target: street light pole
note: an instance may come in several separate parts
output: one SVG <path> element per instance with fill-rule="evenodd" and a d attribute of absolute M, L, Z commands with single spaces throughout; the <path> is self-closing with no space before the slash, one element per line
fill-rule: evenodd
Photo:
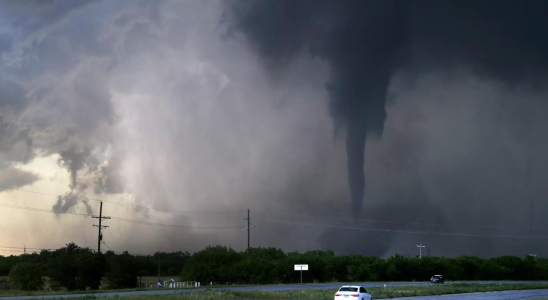
<path fill-rule="evenodd" d="M 422 245 L 422 244 L 418 244 L 420 245 L 415 246 L 419 248 L 419 256 L 420 254 L 419 258 L 422 259 L 422 248 L 427 247 Z"/>

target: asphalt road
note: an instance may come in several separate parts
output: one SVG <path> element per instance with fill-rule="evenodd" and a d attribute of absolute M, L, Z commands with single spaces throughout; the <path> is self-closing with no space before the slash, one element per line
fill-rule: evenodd
<path fill-rule="evenodd" d="M 390 300 L 402 300 L 406 299 L 411 300 L 457 300 L 455 299 L 464 300 L 507 300 L 530 299 L 537 299 L 548 298 L 548 289 L 544 289 L 542 290 L 533 290 L 513 291 L 493 292 L 481 293 L 459 294 L 436 296 L 412 297 L 398 298 L 394 298 Z"/>
<path fill-rule="evenodd" d="M 488 300 L 493 299 L 536 299 L 545 297 L 548 298 L 548 289 L 544 290 L 534 290 L 514 291 L 479 293 L 439 296 L 416 297 L 406 298 L 392 298 L 397 299 L 429 300 L 433 299 L 437 300 L 454 299 L 484 299 Z M 211 290 L 251 291 L 251 290 L 274 291 L 313 289 L 338 289 L 344 283 L 336 284 L 315 284 L 293 285 L 275 285 L 214 288 Z M 205 288 L 198 288 L 194 289 L 173 289 L 142 291 L 99 293 L 95 296 L 120 296 L 142 294 L 140 295 L 161 294 L 186 293 L 205 290 Z M 38 299 L 65 298 L 71 298 L 88 296 L 93 294 L 70 294 L 66 295 L 53 295 L 31 296 L 7 297 L 0 297 L 0 300 L 15 300 Z M 390 283 L 350 283 L 348 284 L 368 287 L 389 286 L 422 285 L 428 285 L 428 282 L 394 282 Z M 455 283 L 505 284 L 532 283 L 530 282 L 515 281 L 511 282 L 466 282 L 451 282 Z M 546 282 L 534 282 L 537 283 L 548 283 Z"/>

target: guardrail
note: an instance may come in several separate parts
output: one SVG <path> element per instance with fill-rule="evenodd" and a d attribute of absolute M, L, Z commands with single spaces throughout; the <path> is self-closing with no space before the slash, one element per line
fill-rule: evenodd
<path fill-rule="evenodd" d="M 163 281 L 160 285 L 156 284 L 150 284 L 144 283 L 144 287 L 147 288 L 197 288 L 201 287 L 201 283 L 199 282 L 193 281 L 177 282 Z"/>

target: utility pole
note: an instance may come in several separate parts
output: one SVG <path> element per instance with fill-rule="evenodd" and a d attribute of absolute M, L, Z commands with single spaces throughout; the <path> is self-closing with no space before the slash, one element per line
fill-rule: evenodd
<path fill-rule="evenodd" d="M 160 256 L 158 256 L 158 282 L 159 282 L 161 281 L 160 276 Z"/>
<path fill-rule="evenodd" d="M 26 254 L 26 245 L 24 245 L 24 254 Z"/>
<path fill-rule="evenodd" d="M 247 257 L 249 261 L 250 255 L 250 211 L 248 208 L 247 222 L 248 240 L 247 253 Z"/>
<path fill-rule="evenodd" d="M 415 247 L 418 247 L 420 250 L 419 254 L 420 252 L 420 257 L 419 257 L 421 260 L 422 256 L 422 248 L 427 247 L 422 245 L 422 244 L 420 244 Z"/>
<path fill-rule="evenodd" d="M 92 216 L 92 218 L 99 219 L 99 225 L 93 225 L 94 227 L 98 227 L 98 248 L 97 252 L 100 253 L 101 253 L 100 244 L 101 246 L 102 236 L 102 229 L 105 229 L 109 227 L 110 226 L 106 226 L 102 225 L 102 220 L 105 219 L 110 219 L 110 217 L 103 217 L 102 214 L 102 208 L 103 204 L 104 203 L 100 202 L 100 213 L 98 217 L 96 216 Z"/>

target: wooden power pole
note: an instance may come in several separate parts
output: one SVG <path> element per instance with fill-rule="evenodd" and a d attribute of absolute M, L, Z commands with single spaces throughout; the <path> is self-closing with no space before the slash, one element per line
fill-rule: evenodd
<path fill-rule="evenodd" d="M 99 225 L 93 225 L 94 227 L 98 227 L 98 243 L 97 252 L 100 253 L 101 253 L 100 244 L 101 246 L 102 236 L 102 229 L 108 228 L 110 226 L 106 226 L 102 225 L 102 220 L 105 219 L 110 219 L 110 217 L 103 217 L 102 214 L 102 207 L 103 203 L 101 201 L 100 204 L 100 212 L 99 216 L 92 216 L 92 218 L 99 219 Z"/>
<path fill-rule="evenodd" d="M 250 254 L 250 211 L 248 208 L 247 225 L 248 237 L 247 254 L 249 260 Z"/>

